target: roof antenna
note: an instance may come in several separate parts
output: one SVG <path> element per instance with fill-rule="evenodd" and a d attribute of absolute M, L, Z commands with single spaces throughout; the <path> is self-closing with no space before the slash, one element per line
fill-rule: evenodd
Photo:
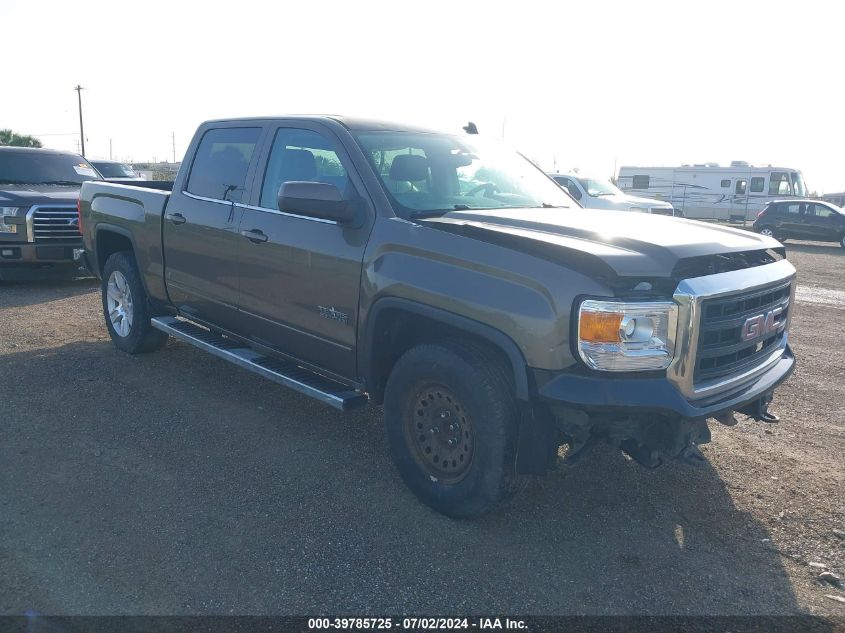
<path fill-rule="evenodd" d="M 467 134 L 473 134 L 477 135 L 479 133 L 476 124 L 470 121 L 467 125 L 462 128 Z"/>

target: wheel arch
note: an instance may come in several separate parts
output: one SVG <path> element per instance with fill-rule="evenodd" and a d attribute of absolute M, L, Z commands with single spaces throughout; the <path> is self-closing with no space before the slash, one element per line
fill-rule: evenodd
<path fill-rule="evenodd" d="M 454 335 L 474 338 L 499 351 L 510 366 L 517 398 L 526 402 L 530 399 L 529 378 L 525 358 L 516 343 L 508 335 L 493 327 L 463 316 L 410 300 L 396 297 L 387 297 L 378 300 L 371 306 L 358 348 L 366 351 L 359 356 L 359 372 L 363 379 L 371 398 L 377 402 L 383 402 L 385 384 L 391 369 L 401 354 L 420 342 L 440 339 Z"/>

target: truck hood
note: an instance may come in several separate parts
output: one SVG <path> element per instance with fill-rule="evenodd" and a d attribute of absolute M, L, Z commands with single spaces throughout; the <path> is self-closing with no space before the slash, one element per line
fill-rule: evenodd
<path fill-rule="evenodd" d="M 603 276 L 667 278 L 679 275 L 696 276 L 720 271 L 706 266 L 683 268 L 681 263 L 708 262 L 714 256 L 725 266 L 744 267 L 743 262 L 723 263 L 729 259 L 743 259 L 718 256 L 783 248 L 776 240 L 747 231 L 673 217 L 617 211 L 597 212 L 579 208 L 519 209 L 456 211 L 425 221 L 428 226 L 499 244 L 529 254 L 555 259 L 574 266 L 590 265 Z M 703 272 L 695 274 L 699 267 Z"/>
<path fill-rule="evenodd" d="M 38 204 L 56 204 L 67 203 L 75 206 L 81 186 L 31 185 L 0 184 L 0 206 L 30 206 Z"/>

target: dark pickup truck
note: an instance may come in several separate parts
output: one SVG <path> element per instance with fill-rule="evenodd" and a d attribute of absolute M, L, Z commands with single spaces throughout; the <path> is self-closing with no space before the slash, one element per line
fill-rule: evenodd
<path fill-rule="evenodd" d="M 389 449 L 403 480 L 425 503 L 453 517 L 482 514 L 513 493 L 523 475 L 542 473 L 558 464 L 560 446 L 568 445 L 564 463 L 576 462 L 596 441 L 607 441 L 649 468 L 673 459 L 695 462 L 703 458 L 696 445 L 709 441 L 708 419 L 734 425 L 734 411 L 766 421 L 773 391 L 795 367 L 787 336 L 795 288 L 795 271 L 777 240 L 751 233 L 677 218 L 585 210 L 528 160 L 478 136 L 458 136 L 380 122 L 336 117 L 302 116 L 211 121 L 199 127 L 175 183 L 160 184 L 161 190 L 94 182 L 83 184 L 80 209 L 86 263 L 101 279 L 105 323 L 115 345 L 131 354 L 155 350 L 171 336 L 343 410 L 369 401 L 383 404 Z"/>
<path fill-rule="evenodd" d="M 94 167 L 78 154 L 51 150 L 13 147 L 0 147 L 0 280 L 12 280 L 29 279 L 46 271 L 73 274 L 79 269 L 79 263 L 74 261 L 74 251 L 81 248 L 82 242 L 78 225 L 77 200 L 82 181 L 102 179 Z"/>

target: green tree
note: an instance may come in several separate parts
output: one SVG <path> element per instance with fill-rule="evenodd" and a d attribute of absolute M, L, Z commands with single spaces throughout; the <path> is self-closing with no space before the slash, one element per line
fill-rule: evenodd
<path fill-rule="evenodd" d="M 41 141 L 35 137 L 27 135 L 23 135 L 15 133 L 10 129 L 0 129 L 0 145 L 36 148 L 42 147 Z"/>

